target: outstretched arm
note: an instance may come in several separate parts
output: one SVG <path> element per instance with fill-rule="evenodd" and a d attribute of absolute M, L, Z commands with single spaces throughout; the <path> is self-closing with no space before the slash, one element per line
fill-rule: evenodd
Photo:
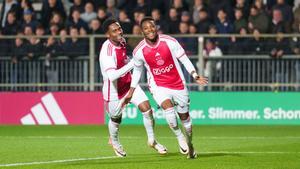
<path fill-rule="evenodd" d="M 183 54 L 179 59 L 180 61 L 184 66 L 191 76 L 193 76 L 194 80 L 200 85 L 206 85 L 208 83 L 208 79 L 205 77 L 199 76 L 196 71 L 195 68 L 189 59 L 186 55 L 187 54 Z"/>

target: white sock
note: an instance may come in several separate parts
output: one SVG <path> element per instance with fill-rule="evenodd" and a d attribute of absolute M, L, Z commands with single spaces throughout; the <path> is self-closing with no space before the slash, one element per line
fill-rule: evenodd
<path fill-rule="evenodd" d="M 112 143 L 113 146 L 121 144 L 119 142 L 119 136 L 118 138 L 119 130 L 119 125 L 121 125 L 115 122 L 113 122 L 110 118 L 108 125 L 109 132 Z"/>
<path fill-rule="evenodd" d="M 145 112 L 143 112 L 143 119 L 144 127 L 145 127 L 148 138 L 148 141 L 151 143 L 153 143 L 155 139 L 154 134 L 154 122 L 152 110 L 151 109 Z"/>
<path fill-rule="evenodd" d="M 173 108 L 169 108 L 165 110 L 163 110 L 165 115 L 166 120 L 169 125 L 169 126 L 176 136 L 177 138 L 181 137 L 185 137 L 184 136 L 179 127 L 178 128 L 178 124 L 176 114 L 174 108 L 172 107 Z"/>
<path fill-rule="evenodd" d="M 184 128 L 187 135 L 190 139 L 191 141 L 192 137 L 192 120 L 190 119 L 190 115 L 186 120 L 181 120 L 182 122 L 183 128 Z"/>

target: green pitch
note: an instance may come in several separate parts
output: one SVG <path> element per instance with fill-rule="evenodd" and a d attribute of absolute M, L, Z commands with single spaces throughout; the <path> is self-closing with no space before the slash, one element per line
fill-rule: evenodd
<path fill-rule="evenodd" d="M 194 126 L 194 144 L 196 149 L 199 153 L 199 158 L 192 160 L 188 159 L 179 153 L 177 141 L 167 126 L 156 126 L 156 130 L 157 140 L 168 148 L 168 155 L 162 156 L 157 153 L 146 145 L 146 135 L 143 126 L 121 126 L 120 135 L 121 141 L 127 153 L 127 158 L 116 158 L 111 147 L 107 144 L 108 140 L 107 126 L 0 126 L 0 168 L 33 169 L 46 169 L 50 168 L 61 169 L 109 169 L 115 168 L 119 169 L 123 168 L 130 169 L 134 168 L 151 169 L 192 169 L 205 168 L 232 169 L 259 168 L 266 169 L 273 168 L 284 169 L 288 168 L 293 169 L 300 168 L 300 126 Z"/>

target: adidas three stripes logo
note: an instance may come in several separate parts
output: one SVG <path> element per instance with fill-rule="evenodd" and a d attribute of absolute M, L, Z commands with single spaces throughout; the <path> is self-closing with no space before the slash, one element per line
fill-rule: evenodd
<path fill-rule="evenodd" d="M 24 125 L 53 125 L 51 124 L 60 125 L 64 125 L 68 124 L 68 122 L 61 109 L 55 99 L 51 92 L 47 94 L 41 98 L 41 103 L 39 103 L 35 105 L 31 108 L 31 113 L 28 114 L 21 118 L 21 123 Z"/>

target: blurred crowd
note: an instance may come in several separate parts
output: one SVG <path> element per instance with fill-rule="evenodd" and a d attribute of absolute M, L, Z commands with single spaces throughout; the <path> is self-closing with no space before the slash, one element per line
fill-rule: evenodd
<path fill-rule="evenodd" d="M 0 16 L 0 40 L 0 56 L 10 56 L 13 64 L 12 81 L 16 82 L 20 73 L 16 72 L 21 67 L 17 63 L 25 58 L 26 61 L 36 60 L 45 55 L 44 67 L 46 66 L 47 81 L 55 83 L 59 81 L 57 68 L 51 68 L 51 59 L 57 56 L 66 56 L 72 59 L 89 54 L 89 39 L 80 37 L 80 35 L 104 35 L 101 26 L 105 19 L 112 17 L 117 18 L 123 29 L 125 34 L 141 35 L 141 31 L 138 25 L 142 18 L 146 16 L 152 16 L 157 24 L 160 33 L 171 34 L 206 34 L 211 35 L 226 34 L 231 36 L 224 38 L 205 38 L 203 53 L 204 57 L 219 57 L 224 55 L 268 55 L 272 58 L 280 58 L 287 54 L 300 54 L 300 37 L 286 38 L 281 35 L 289 33 L 300 33 L 300 0 L 2 0 L 2 4 Z M 198 38 L 181 37 L 177 39 L 189 55 L 198 55 Z M 222 65 L 219 61 L 213 65 L 205 64 L 205 75 L 218 74 L 208 71 L 210 67 L 215 67 L 216 71 L 222 71 Z M 140 39 L 128 38 L 129 49 L 133 49 Z M 105 38 L 99 38 L 95 40 L 96 53 L 98 52 Z M 263 38 L 260 34 L 275 34 L 275 38 Z M 25 68 L 32 72 L 28 76 L 38 72 L 36 68 Z M 237 34 L 254 36 L 249 38 L 234 36 Z M 49 34 L 48 38 L 33 37 L 32 35 L 42 36 Z M 9 35 L 17 36 L 17 38 L 3 39 Z M 297 72 L 300 72 L 300 64 L 297 64 Z M 36 8 L 34 4 L 39 4 L 41 8 Z M 32 82 L 40 81 L 35 78 Z M 73 69 L 69 71 L 74 73 Z"/>
<path fill-rule="evenodd" d="M 218 34 L 253 34 L 254 38 L 238 38 L 233 36 L 230 38 L 210 38 L 205 46 L 206 52 L 218 46 L 223 54 L 269 54 L 273 57 L 280 57 L 284 54 L 299 54 L 300 41 L 296 38 L 290 39 L 280 36 L 286 33 L 300 33 L 300 8 L 299 4 L 300 0 L 64 0 L 44 0 L 31 2 L 33 0 L 3 0 L 0 19 L 1 27 L 0 32 L 0 36 L 11 35 L 36 35 L 40 36 L 45 35 L 60 36 L 60 38 L 51 37 L 47 39 L 31 38 L 20 38 L 8 40 L 0 40 L 1 51 L 0 56 L 8 56 L 13 55 L 13 61 L 16 61 L 25 56 L 30 60 L 35 59 L 42 55 L 49 57 L 66 54 L 71 58 L 88 54 L 89 45 L 88 40 L 79 38 L 78 35 L 99 34 L 103 34 L 101 27 L 104 20 L 109 17 L 113 17 L 118 19 L 123 29 L 125 34 L 140 34 L 141 31 L 138 25 L 141 19 L 145 16 L 152 16 L 157 24 L 159 32 L 169 34 L 196 34 L 196 33 L 213 35 Z M 197 38 L 177 38 L 186 50 L 188 54 L 196 54 L 198 50 Z M 269 39 L 261 38 L 260 35 L 266 33 L 276 34 L 279 36 Z M 41 9 L 37 10 L 33 7 L 33 3 L 41 3 Z M 103 40 L 96 40 L 97 51 Z M 64 38 L 68 35 L 73 38 Z"/>

